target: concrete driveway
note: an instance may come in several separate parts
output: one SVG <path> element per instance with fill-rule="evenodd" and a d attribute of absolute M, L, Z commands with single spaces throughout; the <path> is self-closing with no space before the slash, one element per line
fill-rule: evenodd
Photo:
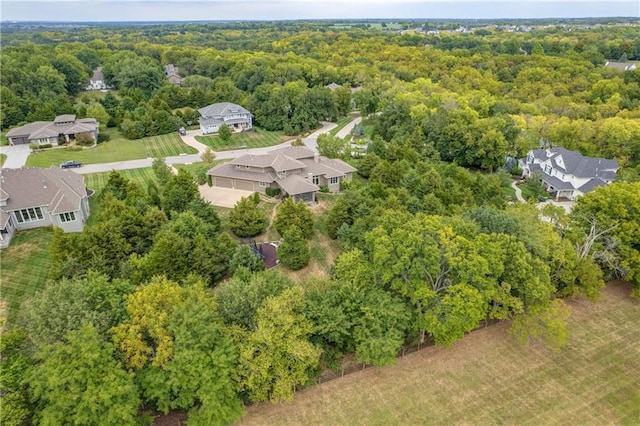
<path fill-rule="evenodd" d="M 13 169 L 20 168 L 24 166 L 31 151 L 29 144 L 20 144 L 18 145 L 10 146 L 6 146 L 0 147 L 0 152 L 8 156 L 2 168 Z"/>
<path fill-rule="evenodd" d="M 217 187 L 210 187 L 207 185 L 199 185 L 199 191 L 202 197 L 213 205 L 218 207 L 233 208 L 240 199 L 244 197 L 252 196 L 254 192 L 250 191 Z"/>

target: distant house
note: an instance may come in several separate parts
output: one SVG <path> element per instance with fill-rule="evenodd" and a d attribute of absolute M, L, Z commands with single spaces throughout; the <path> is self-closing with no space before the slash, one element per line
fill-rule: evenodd
<path fill-rule="evenodd" d="M 81 232 L 90 214 L 87 191 L 83 181 L 83 177 L 71 171 L 53 167 L 48 169 L 34 168 L 4 169 L 0 170 L 0 248 L 8 247 L 13 234 L 18 230 L 50 226 L 58 227 L 67 232 Z"/>
<path fill-rule="evenodd" d="M 309 202 L 315 202 L 315 193 L 320 190 L 320 185 L 326 185 L 331 192 L 340 192 L 342 181 L 350 181 L 353 173 L 356 169 L 343 161 L 338 159 L 329 159 L 306 147 L 292 146 L 271 151 L 265 155 L 245 155 L 225 164 L 221 164 L 209 170 L 213 186 L 253 191 L 265 193 L 267 188 L 279 188 L 285 194 L 293 197 L 295 201 L 302 200 Z"/>
<path fill-rule="evenodd" d="M 610 68 L 616 69 L 622 71 L 632 71 L 637 69 L 637 67 L 636 63 L 630 62 L 624 62 L 608 61 L 605 63 L 605 67 Z"/>
<path fill-rule="evenodd" d="M 236 104 L 228 102 L 222 102 L 209 105 L 205 107 L 198 109 L 200 116 L 199 123 L 203 134 L 216 133 L 223 124 L 228 126 L 233 131 L 237 132 L 252 129 L 252 114 L 244 108 Z"/>
<path fill-rule="evenodd" d="M 182 85 L 183 81 L 183 79 L 179 74 L 179 69 L 172 64 L 169 64 L 164 67 L 165 73 L 170 84 L 177 85 Z"/>
<path fill-rule="evenodd" d="M 94 118 L 90 118 L 76 119 L 76 115 L 70 114 L 56 116 L 53 122 L 45 122 L 43 121 L 31 123 L 10 130 L 6 135 L 12 145 L 34 143 L 39 145 L 50 144 L 54 146 L 58 145 L 59 141 L 69 142 L 74 140 L 81 135 L 97 141 L 99 130 L 99 122 Z"/>
<path fill-rule="evenodd" d="M 107 85 L 104 80 L 104 76 L 102 71 L 102 67 L 98 67 L 94 70 L 92 78 L 87 80 L 87 85 L 84 89 L 88 91 L 93 90 L 103 90 L 114 87 L 111 85 Z"/>
<path fill-rule="evenodd" d="M 332 91 L 333 91 L 337 89 L 342 87 L 343 86 L 336 84 L 338 83 L 333 82 L 329 84 L 324 87 Z"/>
<path fill-rule="evenodd" d="M 546 185 L 548 191 L 558 198 L 563 197 L 574 200 L 600 186 L 606 185 L 615 180 L 617 171 L 619 167 L 617 161 L 600 158 L 585 157 L 581 153 L 563 148 L 554 148 L 552 149 L 541 149 L 530 151 L 525 161 L 521 163 L 524 175 L 529 176 L 538 173 Z"/>

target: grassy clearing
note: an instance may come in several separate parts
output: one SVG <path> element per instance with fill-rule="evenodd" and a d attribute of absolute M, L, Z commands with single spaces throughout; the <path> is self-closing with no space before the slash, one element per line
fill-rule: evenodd
<path fill-rule="evenodd" d="M 198 173 L 202 170 L 207 170 L 219 164 L 230 161 L 230 159 L 223 159 L 219 160 L 215 160 L 211 163 L 207 164 L 200 162 L 188 164 L 176 164 L 174 167 L 178 169 L 183 169 L 191 173 L 193 177 L 197 182 L 198 178 Z"/>
<path fill-rule="evenodd" d="M 5 154 L 0 154 L 0 166 L 1 168 L 4 164 L 7 158 L 7 155 Z"/>
<path fill-rule="evenodd" d="M 238 149 L 243 148 L 256 148 L 272 146 L 285 142 L 294 138 L 279 131 L 270 132 L 259 128 L 254 128 L 253 131 L 249 131 L 240 133 L 234 133 L 229 142 L 224 142 L 217 136 L 195 136 L 196 140 L 211 147 L 215 151 L 221 151 Z"/>
<path fill-rule="evenodd" d="M 8 321 L 11 323 L 14 319 L 19 307 L 23 300 L 33 294 L 45 284 L 49 271 L 49 254 L 48 249 L 53 234 L 51 228 L 38 228 L 32 230 L 20 231 L 14 236 L 9 247 L 0 251 L 0 292 L 2 301 L 8 303 L 7 310 Z"/>
<path fill-rule="evenodd" d="M 123 170 L 118 171 L 125 179 L 140 184 L 143 190 L 146 191 L 147 186 L 150 181 L 157 184 L 157 179 L 151 167 L 137 169 Z M 95 190 L 99 194 L 107 183 L 110 172 L 104 172 L 100 173 L 96 173 L 84 175 L 85 179 L 85 184 L 87 188 Z"/>
<path fill-rule="evenodd" d="M 81 150 L 73 150 L 66 148 L 49 149 L 45 151 L 30 155 L 27 161 L 27 166 L 48 167 L 52 165 L 57 165 L 68 160 L 80 161 L 86 164 L 93 164 L 142 159 L 149 157 L 162 157 L 175 156 L 183 153 L 190 154 L 198 153 L 196 149 L 183 143 L 180 137 L 175 133 L 150 137 L 137 140 L 127 140 L 116 137 L 95 147 Z"/>
<path fill-rule="evenodd" d="M 476 331 L 447 349 L 432 347 L 399 359 L 396 366 L 379 369 L 372 368 L 298 392 L 291 405 L 261 404 L 249 407 L 247 415 L 240 425 L 370 425 L 464 424 L 565 425 L 640 424 L 640 301 L 629 298 L 630 286 L 622 282 L 610 283 L 601 299 L 596 304 L 581 300 L 570 302 L 573 312 L 570 321 L 570 338 L 566 347 L 556 352 L 548 350 L 541 345 L 523 346 L 507 334 L 508 324 L 504 323 Z"/>

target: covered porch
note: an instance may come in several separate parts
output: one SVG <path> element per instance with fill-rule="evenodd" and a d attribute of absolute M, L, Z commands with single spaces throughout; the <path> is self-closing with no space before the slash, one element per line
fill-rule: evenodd
<path fill-rule="evenodd" d="M 315 193 L 320 190 L 319 186 L 298 175 L 291 175 L 284 179 L 276 181 L 276 182 L 280 187 L 285 195 L 292 197 L 295 202 L 301 201 L 301 200 L 307 203 L 315 203 Z"/>

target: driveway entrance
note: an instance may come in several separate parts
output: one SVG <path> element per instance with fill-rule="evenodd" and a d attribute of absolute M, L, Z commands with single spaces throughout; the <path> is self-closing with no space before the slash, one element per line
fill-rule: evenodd
<path fill-rule="evenodd" d="M 215 186 L 210 187 L 207 185 L 199 185 L 199 191 L 202 197 L 213 205 L 218 207 L 233 208 L 238 201 L 243 197 L 253 196 L 254 191 L 250 191 L 226 188 Z"/>

